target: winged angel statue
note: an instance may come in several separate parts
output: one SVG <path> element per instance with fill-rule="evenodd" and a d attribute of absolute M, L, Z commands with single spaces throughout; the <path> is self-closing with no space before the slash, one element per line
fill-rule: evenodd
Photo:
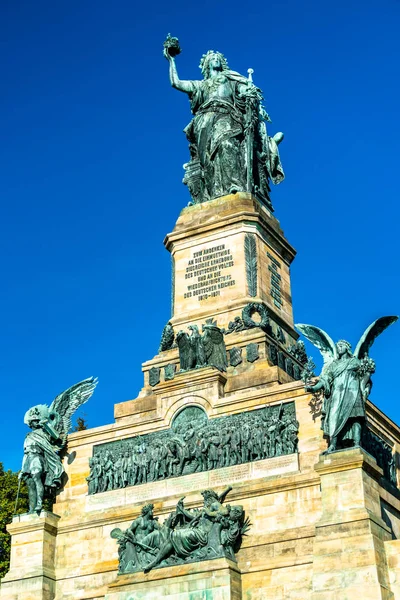
<path fill-rule="evenodd" d="M 371 376 L 375 369 L 375 363 L 369 356 L 369 351 L 376 338 L 388 327 L 397 320 L 398 316 L 385 316 L 376 320 L 365 330 L 352 354 L 350 343 L 345 340 L 339 340 L 336 345 L 328 334 L 323 330 L 313 325 L 297 324 L 296 328 L 313 344 L 320 350 L 324 361 L 322 371 L 315 385 L 306 386 L 306 391 L 313 393 L 322 390 L 324 398 L 322 413 L 322 428 L 329 442 L 329 446 L 325 453 L 330 453 L 336 450 L 350 445 L 359 446 L 365 422 L 365 404 L 372 386 Z"/>
<path fill-rule="evenodd" d="M 30 513 L 41 512 L 43 505 L 43 500 L 46 495 L 52 495 L 64 485 L 66 476 L 62 462 L 67 450 L 67 438 L 71 425 L 71 418 L 75 411 L 91 397 L 98 382 L 97 378 L 90 377 L 74 385 L 57 396 L 49 407 L 43 404 L 34 406 L 27 411 L 24 417 L 24 423 L 30 427 L 32 431 L 27 434 L 24 444 L 24 454 L 22 466 L 19 477 L 26 481 L 28 488 Z"/>

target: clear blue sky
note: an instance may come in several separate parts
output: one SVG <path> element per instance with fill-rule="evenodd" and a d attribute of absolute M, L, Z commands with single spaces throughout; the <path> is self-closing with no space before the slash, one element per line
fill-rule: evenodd
<path fill-rule="evenodd" d="M 225 53 L 231 68 L 244 74 L 252 66 L 256 84 L 262 87 L 272 121 L 270 132 L 285 131 L 280 151 L 287 179 L 272 191 L 276 214 L 298 254 L 291 271 L 295 321 L 321 325 L 334 339 L 346 337 L 354 344 L 365 327 L 378 316 L 399 313 L 399 120 L 399 0 L 337 0 L 333 2 L 286 0 L 246 3 L 235 0 L 191 2 L 179 0 L 172 2 L 92 1 L 2 0 L 0 6 L 1 95 L 0 100 L 1 279 L 0 314 L 0 368 L 3 420 L 0 442 L 0 458 L 9 468 L 19 469 L 25 432 L 22 415 L 34 403 L 49 403 L 56 394 L 82 378 L 96 374 L 101 382 L 85 410 L 90 426 L 113 422 L 113 404 L 136 397 L 142 385 L 141 363 L 156 354 L 162 329 L 170 314 L 170 259 L 161 242 L 190 198 L 181 181 L 188 151 L 183 129 L 191 118 L 187 98 L 169 86 L 167 61 L 162 57 L 162 44 L 168 32 L 179 37 L 183 51 L 177 62 L 181 78 L 200 78 L 199 59 L 210 48 Z M 396 324 L 383 334 L 370 353 L 378 363 L 371 399 L 392 418 L 400 422 L 397 377 L 400 325 Z"/>

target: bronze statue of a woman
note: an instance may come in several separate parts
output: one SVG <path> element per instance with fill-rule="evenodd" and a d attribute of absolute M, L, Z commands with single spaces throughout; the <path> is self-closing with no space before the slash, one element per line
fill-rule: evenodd
<path fill-rule="evenodd" d="M 278 145 L 283 138 L 283 133 L 276 134 L 273 138 L 268 137 L 265 123 L 270 119 L 261 104 L 262 97 L 261 90 L 253 84 L 250 71 L 249 78 L 230 70 L 226 59 L 221 53 L 210 50 L 201 58 L 200 67 L 204 80 L 179 80 L 174 57 L 181 51 L 177 39 L 169 36 L 164 45 L 164 54 L 170 65 L 169 71 L 171 84 L 175 89 L 187 93 L 190 99 L 193 118 L 185 130 L 189 144 L 191 159 L 185 166 L 185 175 L 183 181 L 188 187 L 194 203 L 204 202 L 224 195 L 245 191 L 253 193 L 271 209 L 269 194 L 269 178 L 276 184 L 283 180 L 284 174 L 279 158 Z"/>

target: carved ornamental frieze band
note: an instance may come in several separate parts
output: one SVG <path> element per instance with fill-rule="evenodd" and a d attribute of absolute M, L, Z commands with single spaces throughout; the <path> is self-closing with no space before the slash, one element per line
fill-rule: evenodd
<path fill-rule="evenodd" d="M 175 418 L 170 429 L 94 446 L 93 455 L 89 460 L 90 466 L 90 474 L 88 478 L 88 493 L 94 494 L 124 487 L 138 485 L 188 474 L 216 469 L 291 454 L 297 452 L 298 430 L 294 402 L 287 403 L 209 420 L 205 412 L 197 406 L 187 406 Z"/>

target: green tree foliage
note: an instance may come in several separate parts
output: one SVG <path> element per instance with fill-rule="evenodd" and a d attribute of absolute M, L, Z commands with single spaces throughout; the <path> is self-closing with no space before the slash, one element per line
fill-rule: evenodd
<path fill-rule="evenodd" d="M 76 424 L 72 427 L 71 432 L 83 431 L 84 430 L 88 429 L 86 418 L 83 416 L 81 417 L 77 417 L 76 422 Z"/>
<path fill-rule="evenodd" d="M 11 470 L 5 471 L 2 463 L 0 461 L 0 578 L 4 577 L 9 569 L 9 564 L 11 540 L 10 536 L 6 530 L 6 525 L 11 522 L 14 512 L 18 486 L 18 473 L 12 472 Z M 28 512 L 29 508 L 28 495 L 27 488 L 25 482 L 21 481 L 21 485 L 18 505 L 17 510 L 17 514 Z"/>

